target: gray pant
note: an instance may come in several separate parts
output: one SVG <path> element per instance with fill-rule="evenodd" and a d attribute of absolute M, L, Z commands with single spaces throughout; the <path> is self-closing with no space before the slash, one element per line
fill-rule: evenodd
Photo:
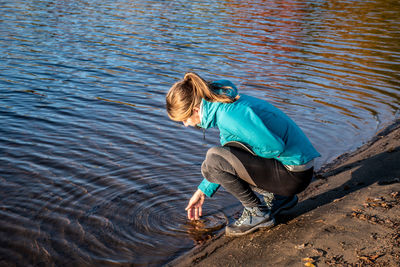
<path fill-rule="evenodd" d="M 311 181 L 313 173 L 313 168 L 303 172 L 290 172 L 278 161 L 274 159 L 263 158 L 252 154 L 242 149 L 235 147 L 211 147 L 208 151 L 201 168 L 203 176 L 210 182 L 219 184 L 240 201 L 246 207 L 253 207 L 258 206 L 262 203 L 251 187 L 256 187 L 262 190 L 276 194 L 286 196 L 292 196 L 302 191 L 308 186 Z"/>

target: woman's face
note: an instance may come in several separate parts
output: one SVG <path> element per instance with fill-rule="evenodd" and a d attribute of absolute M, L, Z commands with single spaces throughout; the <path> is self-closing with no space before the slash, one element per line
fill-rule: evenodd
<path fill-rule="evenodd" d="M 186 127 L 190 126 L 194 127 L 195 126 L 201 122 L 199 110 L 199 108 L 195 108 L 194 107 L 192 116 L 187 119 L 183 121 L 183 123 Z"/>

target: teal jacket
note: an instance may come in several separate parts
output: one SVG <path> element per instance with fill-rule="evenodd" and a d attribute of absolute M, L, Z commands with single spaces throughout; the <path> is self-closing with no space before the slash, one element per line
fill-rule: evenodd
<path fill-rule="evenodd" d="M 218 127 L 220 134 L 220 141 L 221 146 L 230 141 L 238 141 L 245 144 L 251 148 L 255 154 L 261 157 L 268 158 L 273 158 L 285 165 L 303 165 L 315 158 L 320 156 L 302 130 L 283 112 L 266 101 L 246 95 L 241 94 L 239 99 L 232 103 L 210 102 L 203 99 L 200 110 L 201 118 L 200 127 L 207 129 L 207 128 Z M 219 80 L 211 84 L 217 94 L 226 94 L 234 99 L 238 94 L 236 86 L 231 82 L 227 80 Z M 210 197 L 217 191 L 220 185 L 208 182 L 205 178 L 198 187 L 205 194 Z"/>

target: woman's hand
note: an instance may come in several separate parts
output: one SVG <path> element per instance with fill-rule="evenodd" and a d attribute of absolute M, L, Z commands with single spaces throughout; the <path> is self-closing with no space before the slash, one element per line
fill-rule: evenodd
<path fill-rule="evenodd" d="M 193 195 L 190 200 L 186 208 L 184 209 L 187 211 L 188 219 L 193 220 L 198 220 L 201 215 L 202 217 L 202 206 L 204 202 L 205 196 L 205 195 L 199 188 Z"/>

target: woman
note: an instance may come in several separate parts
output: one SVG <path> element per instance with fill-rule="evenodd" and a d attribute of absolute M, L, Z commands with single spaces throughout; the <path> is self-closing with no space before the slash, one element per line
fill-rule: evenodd
<path fill-rule="evenodd" d="M 297 204 L 298 199 L 296 195 L 307 187 L 312 179 L 314 158 L 320 156 L 300 128 L 287 116 L 281 111 L 264 100 L 245 95 L 239 95 L 234 84 L 226 79 L 208 83 L 195 73 L 187 73 L 182 80 L 173 85 L 166 96 L 166 107 L 168 115 L 173 121 L 181 121 L 186 126 L 196 126 L 204 128 L 219 127 L 221 147 L 213 147 L 209 149 L 201 168 L 204 178 L 197 190 L 191 198 L 186 208 L 189 220 L 198 219 L 202 214 L 202 207 L 206 195 L 210 198 L 221 185 L 245 206 L 242 215 L 239 219 L 225 228 L 226 236 L 237 236 L 247 234 L 261 227 L 270 227 L 274 225 L 274 218 L 281 210 L 288 209 Z M 264 196 L 264 203 L 259 198 L 255 192 L 259 193 Z"/>

